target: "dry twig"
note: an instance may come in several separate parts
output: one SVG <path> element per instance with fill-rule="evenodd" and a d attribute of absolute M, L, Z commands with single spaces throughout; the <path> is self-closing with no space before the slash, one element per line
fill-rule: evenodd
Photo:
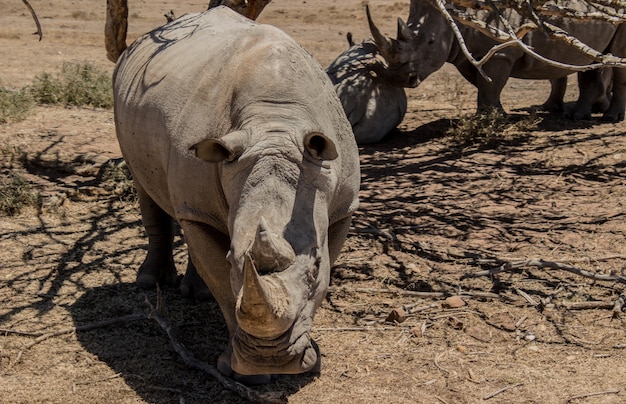
<path fill-rule="evenodd" d="M 609 390 L 597 392 L 583 394 L 575 396 L 569 397 L 567 400 L 568 403 L 574 400 L 586 398 L 595 396 L 611 394 L 619 394 L 620 390 L 615 389 L 613 390 Z"/>
<path fill-rule="evenodd" d="M 547 22 L 545 17 L 557 15 L 563 17 L 582 20 L 602 20 L 615 24 L 624 23 L 626 19 L 623 1 L 585 1 L 589 8 L 585 11 L 572 10 L 561 5 L 545 5 L 546 0 L 426 0 L 439 11 L 453 31 L 463 53 L 468 60 L 487 81 L 492 81 L 483 70 L 482 66 L 503 48 L 514 46 L 544 63 L 551 66 L 572 71 L 583 71 L 605 66 L 613 66 L 622 67 L 626 66 L 626 58 L 603 53 L 594 49 L 563 30 Z M 561 41 L 595 62 L 587 65 L 575 65 L 558 62 L 540 55 L 522 41 L 524 35 L 535 30 L 541 30 L 554 39 Z M 457 23 L 473 28 L 500 43 L 493 46 L 480 60 L 476 60 L 467 47 Z M 480 19 L 468 9 L 488 11 L 496 16 L 493 23 Z M 514 10 L 521 19 L 518 26 L 513 26 L 502 10 Z M 503 28 L 496 27 L 499 23 Z"/>
<path fill-rule="evenodd" d="M 486 400 L 490 399 L 506 391 L 520 386 L 524 384 L 522 383 L 515 383 L 517 384 L 509 385 L 504 387 L 485 396 L 483 399 Z"/>
<path fill-rule="evenodd" d="M 462 278 L 486 276 L 491 276 L 501 272 L 528 267 L 534 267 L 564 270 L 578 275 L 596 280 L 618 282 L 626 284 L 626 278 L 620 275 L 597 273 L 593 273 L 583 269 L 569 265 L 557 262 L 535 258 L 516 261 L 512 261 L 506 262 L 498 267 L 488 270 L 463 275 Z"/>

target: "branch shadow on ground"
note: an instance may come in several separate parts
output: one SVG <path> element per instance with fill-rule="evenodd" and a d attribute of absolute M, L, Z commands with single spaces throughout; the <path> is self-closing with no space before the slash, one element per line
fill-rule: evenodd
<path fill-rule="evenodd" d="M 577 131 L 573 129 L 587 124 L 573 123 L 566 129 L 547 133 L 534 134 L 490 147 L 455 145 L 441 136 L 451 124 L 447 118 L 425 124 L 411 131 L 395 131 L 380 143 L 360 147 L 362 180 L 360 197 L 361 203 L 353 221 L 353 226 L 362 229 L 387 229 L 409 241 L 428 239 L 440 247 L 463 246 L 470 251 L 477 248 L 512 254 L 520 248 L 540 244 L 576 256 L 583 248 L 578 239 L 569 241 L 567 234 L 595 234 L 597 224 L 607 221 L 620 207 L 608 204 L 610 194 L 626 190 L 626 162 L 622 156 L 626 150 L 620 132 Z M 430 260 L 436 259 L 413 248 L 409 251 Z M 419 287 L 426 291 L 437 281 L 432 279 Z M 564 148 L 575 151 L 564 157 L 559 154 Z M 350 265 L 352 272 L 358 272 L 357 265 Z M 343 271 L 342 277 L 349 276 L 349 271 Z M 408 280 L 397 286 L 407 287 Z M 584 212 L 580 206 L 590 206 Z M 541 135 L 541 141 L 533 140 Z"/>

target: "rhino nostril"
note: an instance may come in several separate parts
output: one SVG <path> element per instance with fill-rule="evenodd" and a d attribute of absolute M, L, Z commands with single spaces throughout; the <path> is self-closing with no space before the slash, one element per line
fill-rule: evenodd
<path fill-rule="evenodd" d="M 417 87 L 419 83 L 419 80 L 417 74 L 410 74 L 408 80 L 408 87 L 413 88 Z"/>

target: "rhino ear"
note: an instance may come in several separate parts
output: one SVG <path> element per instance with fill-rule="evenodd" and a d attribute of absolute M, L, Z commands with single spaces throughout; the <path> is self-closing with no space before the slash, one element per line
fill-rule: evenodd
<path fill-rule="evenodd" d="M 248 137 L 248 133 L 244 131 L 235 131 L 227 134 L 220 138 L 215 139 L 213 138 L 203 140 L 190 148 L 190 149 L 195 151 L 196 157 L 206 161 L 216 163 L 224 161 L 233 161 L 239 157 L 243 152 L 247 143 Z"/>
<path fill-rule="evenodd" d="M 311 156 L 317 159 L 322 160 L 335 160 L 338 156 L 337 150 L 335 144 L 328 138 L 324 134 L 317 132 L 312 132 L 307 135 L 304 141 L 304 146 Z"/>

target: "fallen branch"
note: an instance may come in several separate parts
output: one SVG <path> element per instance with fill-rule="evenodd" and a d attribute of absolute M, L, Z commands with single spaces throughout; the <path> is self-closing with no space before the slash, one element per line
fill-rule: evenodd
<path fill-rule="evenodd" d="M 346 292 L 354 292 L 374 294 L 379 293 L 395 294 L 405 296 L 411 296 L 435 298 L 442 298 L 456 295 L 482 298 L 503 299 L 511 301 L 515 301 L 515 299 L 511 297 L 490 292 L 474 291 L 454 292 L 456 293 L 448 292 L 431 292 L 409 291 L 401 289 L 387 289 L 365 288 L 351 288 L 330 286 L 327 291 L 333 293 L 345 291 Z"/>
<path fill-rule="evenodd" d="M 575 396 L 569 397 L 566 402 L 570 402 L 574 400 L 586 398 L 595 396 L 611 394 L 619 394 L 620 390 L 615 389 L 613 390 L 609 390 L 597 392 L 583 394 Z"/>
<path fill-rule="evenodd" d="M 485 396 L 483 399 L 486 400 L 490 399 L 506 391 L 517 387 L 523 385 L 523 383 L 518 383 L 516 384 L 510 385 L 500 389 Z"/>
<path fill-rule="evenodd" d="M 484 276 L 491 276 L 501 272 L 528 267 L 534 267 L 556 269 L 564 270 L 571 273 L 596 280 L 618 282 L 626 284 L 626 277 L 619 275 L 599 273 L 593 273 L 583 269 L 562 263 L 535 258 L 518 261 L 514 261 L 506 262 L 498 267 L 487 270 L 463 275 L 460 279 Z"/>
<path fill-rule="evenodd" d="M 220 382 L 226 388 L 238 394 L 243 398 L 252 402 L 275 403 L 286 403 L 287 401 L 282 393 L 270 392 L 265 393 L 253 390 L 244 385 L 226 377 L 219 372 L 216 367 L 196 359 L 193 355 L 175 336 L 170 323 L 161 315 L 161 306 L 160 293 L 157 294 L 157 308 L 153 306 L 146 296 L 145 300 L 150 309 L 150 318 L 156 321 L 159 326 L 165 331 L 174 349 L 179 355 L 182 361 L 189 367 L 199 370 L 211 376 Z"/>

